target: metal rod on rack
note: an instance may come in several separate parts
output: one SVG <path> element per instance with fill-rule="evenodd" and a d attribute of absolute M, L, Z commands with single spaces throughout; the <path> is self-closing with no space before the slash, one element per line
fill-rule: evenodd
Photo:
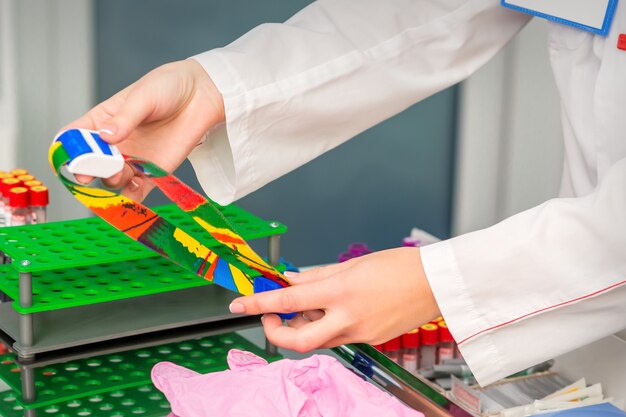
<path fill-rule="evenodd" d="M 33 302 L 32 285 L 32 272 L 19 272 L 19 303 L 22 308 L 26 308 L 31 307 Z M 19 324 L 20 336 L 19 340 L 21 345 L 25 347 L 29 347 L 33 345 L 33 314 L 20 314 L 19 319 Z M 22 266 L 27 266 L 31 263 L 27 261 L 22 261 Z"/>
<path fill-rule="evenodd" d="M 270 265 L 276 266 L 280 264 L 280 235 L 273 235 L 268 237 L 268 258 Z M 276 355 L 278 352 L 278 348 L 274 345 L 266 338 L 265 341 L 265 350 L 268 355 Z M 272 227 L 278 227 L 279 224 L 277 222 L 273 222 L 269 224 Z"/>
<path fill-rule="evenodd" d="M 22 393 L 22 399 L 26 402 L 33 402 L 36 398 L 35 382 L 34 373 L 34 368 L 24 367 L 23 366 L 21 375 Z"/>

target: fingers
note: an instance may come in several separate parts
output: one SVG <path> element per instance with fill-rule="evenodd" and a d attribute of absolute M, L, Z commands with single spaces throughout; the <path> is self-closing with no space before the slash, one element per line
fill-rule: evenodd
<path fill-rule="evenodd" d="M 285 275 L 293 284 L 301 284 L 323 280 L 335 274 L 339 273 L 353 265 L 351 262 L 343 262 L 326 266 L 318 267 L 298 273 L 290 272 L 286 272 Z"/>
<path fill-rule="evenodd" d="M 274 314 L 267 314 L 263 316 L 263 325 L 265 333 L 268 339 L 272 344 L 288 349 L 303 353 L 320 347 L 324 345 L 330 340 L 334 340 L 342 334 L 343 330 L 343 326 L 339 321 L 325 319 L 307 323 L 297 328 L 283 326 L 282 322 L 278 316 Z"/>
<path fill-rule="evenodd" d="M 325 308 L 329 305 L 335 302 L 339 295 L 340 289 L 324 280 L 318 282 L 306 283 L 285 288 L 251 295 L 235 299 L 231 304 L 230 308 L 233 313 L 257 314 L 270 313 L 288 313 Z"/>
<path fill-rule="evenodd" d="M 143 85 L 134 85 L 128 90 L 126 98 L 121 104 L 118 111 L 108 120 L 104 121 L 102 125 L 99 129 L 100 135 L 107 142 L 113 144 L 119 143 L 126 139 L 140 124 L 150 117 L 155 108 L 155 95 L 150 83 Z"/>
<path fill-rule="evenodd" d="M 79 174 L 75 174 L 75 179 L 76 179 L 78 183 L 85 184 L 87 184 L 91 182 L 94 178 L 94 177 Z"/>
<path fill-rule="evenodd" d="M 326 316 L 324 310 L 311 310 L 309 311 L 302 312 L 298 314 L 291 320 L 287 321 L 287 325 L 291 327 L 298 328 L 302 327 L 302 326 L 307 324 L 321 319 Z"/>
<path fill-rule="evenodd" d="M 126 187 L 134 177 L 138 176 L 134 168 L 127 163 L 125 163 L 121 172 L 118 173 L 109 178 L 101 180 L 106 187 L 114 189 L 120 189 Z"/>

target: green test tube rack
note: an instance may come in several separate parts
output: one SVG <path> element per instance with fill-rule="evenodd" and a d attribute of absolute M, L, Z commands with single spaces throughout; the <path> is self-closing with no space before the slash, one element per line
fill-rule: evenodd
<path fill-rule="evenodd" d="M 92 404 L 93 395 L 106 397 L 111 390 L 124 390 L 126 399 L 133 393 L 139 395 L 136 386 L 148 383 L 146 367 L 157 358 L 165 358 L 159 351 L 143 344 L 143 353 L 151 352 L 142 365 L 124 362 L 129 372 L 120 374 L 124 383 L 120 385 L 119 376 L 102 374 L 105 380 L 94 379 L 92 373 L 84 382 L 89 384 L 70 383 L 63 385 L 64 375 L 43 375 L 44 369 L 48 372 L 73 372 L 63 368 L 58 369 L 45 359 L 38 368 L 39 358 L 54 357 L 57 363 L 63 363 L 65 357 L 79 357 L 81 349 L 97 352 L 112 339 L 126 341 L 119 346 L 142 342 L 144 337 L 155 334 L 169 341 L 167 334 L 189 328 L 188 335 L 205 334 L 212 328 L 225 330 L 250 326 L 251 322 L 236 318 L 228 312 L 228 305 L 236 294 L 216 286 L 167 260 L 97 218 L 83 219 L 0 229 L 0 252 L 11 262 L 0 266 L 0 290 L 14 301 L 0 304 L 0 337 L 16 354 L 1 357 L 0 376 L 13 389 L 0 399 L 0 416 L 23 415 L 29 417 L 39 414 L 62 417 L 78 415 L 116 416 L 129 415 L 165 415 L 158 402 L 149 400 L 134 411 L 120 412 L 118 404 L 111 400 L 112 408 L 105 413 L 100 409 L 92 407 L 94 414 L 76 413 L 85 406 Z M 245 240 L 268 238 L 268 262 L 279 266 L 280 254 L 280 234 L 287 232 L 286 226 L 278 222 L 263 220 L 233 204 L 219 209 Z M 174 205 L 155 207 L 155 211 L 190 234 L 204 236 L 199 226 Z M 203 355 L 195 345 L 195 358 L 187 358 L 179 364 L 204 372 L 218 370 L 219 365 Z M 258 348 L 231 335 L 239 346 L 262 353 Z M 265 357 L 277 358 L 276 348 L 266 342 Z M 77 362 L 84 370 L 72 374 L 85 376 L 90 364 Z M 67 389 L 58 391 L 52 388 L 54 378 Z M 209 247 L 216 244 L 203 238 L 203 243 Z M 86 359 L 82 361 L 106 360 L 108 358 Z"/>

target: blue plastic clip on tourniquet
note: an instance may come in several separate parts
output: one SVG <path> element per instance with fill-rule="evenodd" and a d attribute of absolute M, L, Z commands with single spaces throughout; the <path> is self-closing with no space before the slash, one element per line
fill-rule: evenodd
<path fill-rule="evenodd" d="M 254 277 L 253 286 L 254 294 L 273 290 L 284 288 L 277 283 L 266 278 L 262 276 Z M 285 320 L 290 320 L 295 317 L 297 313 L 275 313 L 280 317 Z"/>

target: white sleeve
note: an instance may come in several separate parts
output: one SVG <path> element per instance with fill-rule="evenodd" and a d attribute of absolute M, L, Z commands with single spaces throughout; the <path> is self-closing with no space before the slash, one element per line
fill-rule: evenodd
<path fill-rule="evenodd" d="M 488 384 L 508 375 L 626 328 L 626 158 L 614 164 L 608 174 L 592 193 L 583 197 L 554 199 L 505 220 L 495 226 L 423 248 L 422 255 L 425 270 L 435 297 L 464 357 L 481 385 Z"/>
<path fill-rule="evenodd" d="M 251 192 L 335 147 L 361 132 L 417 102 L 465 78 L 491 58 L 525 25 L 530 17 L 501 7 L 498 0 L 320 0 L 313 3 L 284 23 L 261 25 L 226 47 L 206 52 L 194 57 L 207 71 L 224 97 L 226 124 L 214 129 L 202 145 L 196 148 L 189 158 L 206 193 L 219 203 L 226 204 Z"/>

